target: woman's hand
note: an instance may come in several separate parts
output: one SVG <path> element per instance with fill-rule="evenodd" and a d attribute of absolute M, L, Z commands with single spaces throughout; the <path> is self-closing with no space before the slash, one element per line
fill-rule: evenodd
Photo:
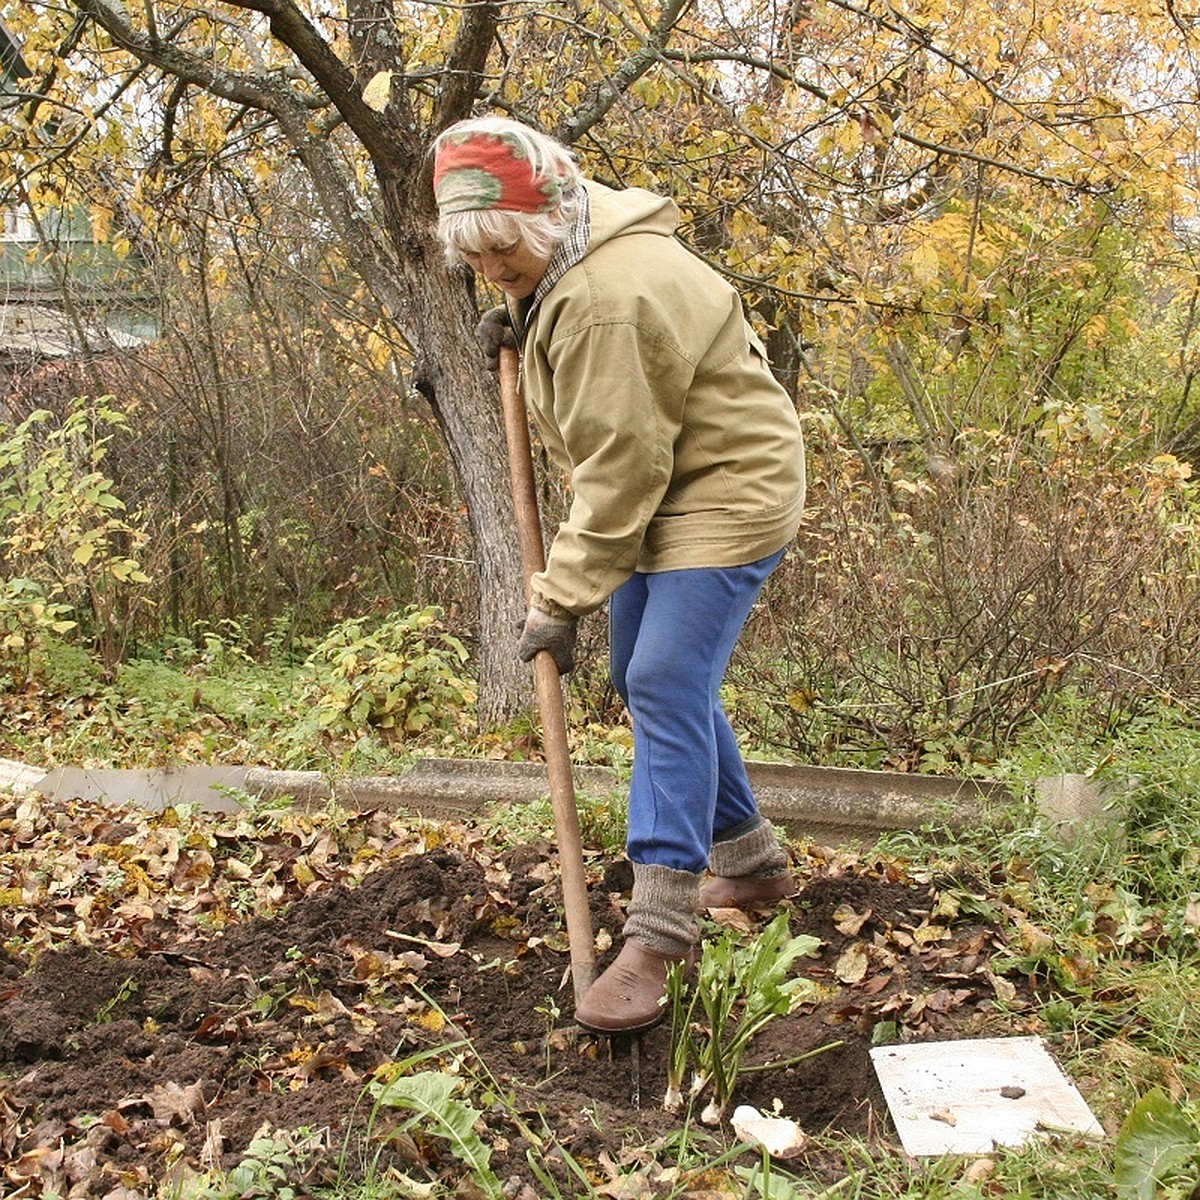
<path fill-rule="evenodd" d="M 501 348 L 506 347 L 516 349 L 516 339 L 505 306 L 500 305 L 485 312 L 478 323 L 476 330 L 476 337 L 484 354 L 489 370 L 496 372 L 499 368 L 499 356 Z"/>
<path fill-rule="evenodd" d="M 530 606 L 518 645 L 517 654 L 522 661 L 529 662 L 542 650 L 549 652 L 554 660 L 560 674 L 567 674 L 575 665 L 574 653 L 577 635 L 578 618 L 573 616 L 555 616 Z"/>

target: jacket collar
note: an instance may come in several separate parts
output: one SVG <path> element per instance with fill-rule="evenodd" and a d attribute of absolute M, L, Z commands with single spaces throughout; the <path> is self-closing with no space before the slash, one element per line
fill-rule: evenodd
<path fill-rule="evenodd" d="M 576 219 L 565 237 L 556 248 L 550 259 L 543 277 L 528 300 L 516 302 L 516 313 L 510 308 L 510 319 L 522 339 L 534 308 L 566 272 L 584 258 L 590 237 L 591 227 L 590 202 L 587 189 L 579 184 L 579 201 Z"/>

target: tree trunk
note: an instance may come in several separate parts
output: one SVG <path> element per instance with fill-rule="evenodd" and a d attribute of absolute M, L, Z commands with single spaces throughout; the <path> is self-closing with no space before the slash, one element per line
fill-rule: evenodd
<path fill-rule="evenodd" d="M 532 677 L 528 667 L 515 657 L 516 633 L 524 616 L 525 602 L 515 517 L 512 510 L 505 441 L 495 378 L 486 372 L 473 332 L 474 309 L 463 280 L 451 273 L 429 237 L 420 267 L 411 255 L 405 262 L 405 274 L 411 276 L 411 299 L 421 334 L 413 384 L 430 404 L 452 458 L 462 492 L 473 541 L 478 595 L 479 722 L 483 729 L 501 726 L 532 705 Z"/>

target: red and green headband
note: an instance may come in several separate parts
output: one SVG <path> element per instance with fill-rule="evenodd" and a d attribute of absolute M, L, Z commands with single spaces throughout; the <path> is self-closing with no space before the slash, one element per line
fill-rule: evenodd
<path fill-rule="evenodd" d="M 440 215 L 469 211 L 494 210 L 529 213 L 547 212 L 557 208 L 561 200 L 561 183 L 556 177 L 536 175 L 519 140 L 509 133 L 475 132 L 449 136 L 438 148 L 435 159 L 433 184 Z"/>

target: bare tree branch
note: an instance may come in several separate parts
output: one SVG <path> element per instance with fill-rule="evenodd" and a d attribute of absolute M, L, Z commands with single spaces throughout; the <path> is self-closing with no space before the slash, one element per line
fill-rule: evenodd
<path fill-rule="evenodd" d="M 490 0 L 479 3 L 470 3 L 464 8 L 458 32 L 446 63 L 432 125 L 432 132 L 436 134 L 457 120 L 469 115 L 498 27 L 500 6 Z"/>
<path fill-rule="evenodd" d="M 669 40 L 678 23 L 691 4 L 691 0 L 666 0 L 657 20 L 645 39 L 609 76 L 590 87 L 572 115 L 559 124 L 557 134 L 568 145 L 573 144 L 598 123 L 627 91 L 658 62 L 662 61 Z"/>

